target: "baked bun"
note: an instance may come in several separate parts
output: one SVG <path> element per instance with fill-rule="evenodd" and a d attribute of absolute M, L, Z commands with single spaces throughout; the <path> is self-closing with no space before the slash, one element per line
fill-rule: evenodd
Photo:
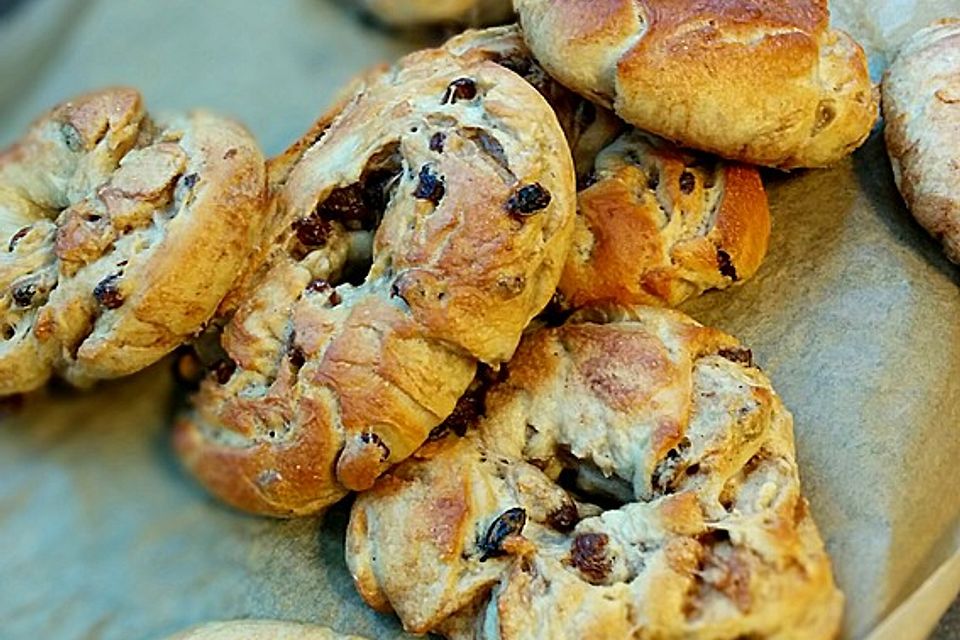
<path fill-rule="evenodd" d="M 866 139 L 877 117 L 877 103 L 862 48 L 843 32 L 830 29 L 827 0 L 692 1 L 688 0 L 516 0 L 515 5 L 528 43 L 541 64 L 563 84 L 616 111 L 625 121 L 684 145 L 736 160 L 787 169 L 830 165 L 850 153 Z"/>
<path fill-rule="evenodd" d="M 904 46 L 895 61 L 887 71 L 883 83 L 883 105 L 886 143 L 897 185 L 911 212 L 921 225 L 942 243 L 950 260 L 960 263 L 960 20 L 942 20 L 917 32 Z"/>
<path fill-rule="evenodd" d="M 757 169 L 682 150 L 670 143 L 632 128 L 599 153 L 578 197 L 578 212 L 573 244 L 559 285 L 560 305 L 576 308 L 598 303 L 641 304 L 675 306 L 710 289 L 722 289 L 754 275 L 766 253 L 770 231 L 770 217 L 766 195 Z"/>
<path fill-rule="evenodd" d="M 470 26 L 480 26 L 507 22 L 513 17 L 513 9 L 511 0 L 361 0 L 360 5 L 377 20 L 387 25 L 404 28 L 422 25 L 444 24 Z"/>
<path fill-rule="evenodd" d="M 277 621 L 239 620 L 228 622 L 219 622 L 200 625 L 171 636 L 167 640 L 365 640 L 357 636 L 342 635 L 327 628 L 314 625 Z"/>
<path fill-rule="evenodd" d="M 0 154 L 0 371 L 0 396 L 36 389 L 55 373 L 77 386 L 134 372 L 155 362 L 194 334 L 210 319 L 256 246 L 265 213 L 265 165 L 256 143 L 240 125 L 205 112 L 149 118 L 137 90 L 116 88 L 83 95 L 56 107 L 37 120 L 23 138 Z"/>
<path fill-rule="evenodd" d="M 276 208 L 269 268 L 225 329 L 222 344 L 230 359 L 202 383 L 191 412 L 178 423 L 175 442 L 184 462 L 212 492 L 236 507 L 259 513 L 286 516 L 318 512 L 353 490 L 367 489 L 384 470 L 410 455 L 451 411 L 473 377 L 478 362 L 497 365 L 510 359 L 528 322 L 547 304 L 555 289 L 570 242 L 575 212 L 575 182 L 570 153 L 554 113 L 537 91 L 513 73 L 491 62 L 462 60 L 440 49 L 410 54 L 393 68 L 374 77 L 333 116 L 328 116 L 271 168 Z"/>
<path fill-rule="evenodd" d="M 563 326 L 528 333 L 503 379 L 474 401 L 480 415 L 460 437 L 451 429 L 384 476 L 354 503 L 347 532 L 346 559 L 362 598 L 380 611 L 395 611 L 411 633 L 438 632 L 452 638 L 515 639 L 735 638 L 832 638 L 837 634 L 843 603 L 819 535 L 800 490 L 790 415 L 747 350 L 734 339 L 673 311 L 640 307 L 602 313 L 576 314 Z"/>

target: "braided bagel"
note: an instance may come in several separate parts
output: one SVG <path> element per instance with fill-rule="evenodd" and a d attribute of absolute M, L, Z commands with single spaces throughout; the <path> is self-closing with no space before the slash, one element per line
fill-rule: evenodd
<path fill-rule="evenodd" d="M 478 362 L 496 365 L 511 358 L 525 325 L 547 304 L 556 286 L 572 232 L 575 209 L 575 183 L 570 153 L 554 113 L 536 90 L 510 71 L 490 62 L 462 60 L 440 49 L 414 53 L 374 77 L 271 165 L 271 180 L 275 187 L 274 253 L 267 259 L 268 270 L 226 328 L 222 343 L 231 360 L 202 383 L 193 407 L 178 423 L 174 439 L 184 462 L 213 493 L 239 508 L 283 517 L 320 511 L 352 490 L 366 490 L 385 469 L 410 455 L 451 411 L 473 377 Z"/>
<path fill-rule="evenodd" d="M 116 88 L 80 96 L 55 108 L 37 120 L 23 138 L 0 154 L 0 238 L 5 239 L 0 251 L 0 395 L 29 391 L 42 385 L 54 372 L 76 386 L 131 373 L 151 364 L 191 336 L 210 319 L 259 239 L 266 187 L 264 161 L 256 144 L 242 126 L 203 112 L 151 119 L 144 111 L 140 95 L 134 89 Z"/>
<path fill-rule="evenodd" d="M 837 634 L 844 599 L 834 584 L 829 561 L 800 489 L 790 415 L 747 350 L 730 337 L 670 310 L 639 308 L 575 314 L 564 326 L 536 330 L 526 336 L 505 378 L 474 399 L 475 412 L 379 479 L 373 489 L 357 497 L 348 525 L 346 558 L 362 598 L 380 611 L 395 611 L 410 632 L 434 631 L 457 639 L 586 638 L 831 638 Z"/>
<path fill-rule="evenodd" d="M 865 140 L 878 116 L 877 93 L 872 86 L 863 49 L 844 32 L 829 28 L 828 0 L 705 0 L 515 0 L 515 5 L 527 42 L 542 65 L 566 86 L 612 109 L 628 123 L 686 146 L 707 151 L 733 160 L 788 169 L 831 165 L 850 153 Z"/>

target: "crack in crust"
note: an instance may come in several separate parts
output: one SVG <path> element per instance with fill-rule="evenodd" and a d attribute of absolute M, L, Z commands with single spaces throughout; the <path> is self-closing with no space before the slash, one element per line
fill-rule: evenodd
<path fill-rule="evenodd" d="M 28 391 L 41 386 L 54 372 L 77 386 L 130 373 L 150 365 L 202 328 L 213 315 L 257 241 L 265 206 L 265 163 L 253 139 L 239 125 L 201 111 L 157 121 L 150 120 L 135 89 L 115 88 L 79 96 L 41 116 L 18 142 L 0 154 L 0 236 L 6 249 L 0 252 L 0 394 Z"/>
<path fill-rule="evenodd" d="M 859 44 L 843 31 L 830 29 L 827 0 L 757 0 L 750 3 L 715 0 L 693 3 L 670 0 L 516 0 L 515 5 L 527 42 L 542 65 L 564 85 L 613 110 L 628 123 L 679 143 L 735 160 L 784 169 L 827 166 L 847 156 L 866 139 L 877 118 L 878 93 L 871 84 L 865 55 Z"/>
<path fill-rule="evenodd" d="M 437 632 L 458 639 L 685 637 L 832 638 L 838 632 L 843 600 L 834 583 L 828 558 L 800 490 L 790 415 L 764 376 L 734 339 L 672 311 L 639 306 L 577 313 L 563 326 L 528 332 L 505 378 L 486 392 L 485 410 L 463 437 L 447 434 L 380 478 L 353 506 L 347 536 L 347 562 L 362 598 L 381 611 L 394 610 L 411 633 Z M 508 514 L 524 513 L 510 528 L 495 557 L 487 552 L 489 533 Z"/>
<path fill-rule="evenodd" d="M 489 62 L 459 58 L 443 50 L 428 50 L 407 56 L 391 69 L 374 72 L 284 155 L 270 162 L 274 209 L 270 246 L 244 285 L 246 299 L 224 331 L 223 346 L 238 367 L 225 384 L 206 379 L 195 399 L 195 410 L 181 418 L 176 433 L 177 448 L 187 465 L 212 492 L 239 508 L 279 516 L 318 512 L 350 491 L 368 488 L 383 471 L 410 455 L 451 412 L 472 379 L 478 362 L 495 366 L 511 357 L 524 327 L 546 304 L 556 286 L 573 227 L 575 183 L 570 153 L 555 116 L 540 95 L 517 76 Z M 539 184 L 546 194 L 526 216 L 511 216 L 504 207 L 515 191 L 529 184 Z M 304 293 L 319 279 L 326 285 Z"/>

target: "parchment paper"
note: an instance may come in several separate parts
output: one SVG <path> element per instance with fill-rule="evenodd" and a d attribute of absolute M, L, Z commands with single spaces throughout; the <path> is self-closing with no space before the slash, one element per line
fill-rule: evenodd
<path fill-rule="evenodd" d="M 960 457 L 960 274 L 907 214 L 896 192 L 879 135 L 853 157 L 832 170 L 766 175 L 775 220 L 770 256 L 755 279 L 730 292 L 709 295 L 686 308 L 695 317 L 736 334 L 749 344 L 794 413 L 803 481 L 847 597 L 846 638 L 922 638 L 960 588 L 960 477 L 954 464 Z M 28 398 L 25 406 L 0 421 L 0 638 L 157 638 L 194 622 L 252 616 L 314 621 L 375 638 L 403 637 L 394 619 L 370 612 L 355 594 L 341 555 L 347 506 L 337 507 L 322 520 L 279 522 L 239 515 L 208 498 L 178 468 L 167 443 L 172 391 L 168 363 L 86 394 L 56 389 Z M 183 108 L 201 105 L 236 115 L 250 126 L 271 155 L 301 134 L 346 80 L 372 62 L 393 59 L 424 41 L 384 33 L 359 23 L 342 5 L 319 0 L 32 0 L 0 22 L 0 146 L 10 143 L 40 110 L 77 92 L 113 82 L 140 86 L 151 108 Z M 930 2 L 835 2 L 835 16 L 870 47 L 872 69 L 877 79 L 895 46 L 916 27 L 959 7 L 957 0 Z"/>

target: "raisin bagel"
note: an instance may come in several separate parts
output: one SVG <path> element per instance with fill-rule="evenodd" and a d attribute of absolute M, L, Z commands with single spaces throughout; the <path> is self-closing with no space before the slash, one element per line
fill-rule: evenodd
<path fill-rule="evenodd" d="M 844 32 L 830 29 L 827 0 L 518 0 L 514 2 L 528 43 L 539 61 L 553 76 L 572 89 L 611 108 L 627 122 L 681 144 L 744 162 L 783 168 L 826 166 L 849 154 L 866 139 L 877 117 L 877 101 L 862 48 Z"/>
<path fill-rule="evenodd" d="M 183 461 L 212 492 L 237 507 L 263 514 L 288 516 L 319 512 L 352 490 L 366 490 L 385 469 L 409 456 L 451 411 L 473 377 L 478 362 L 495 366 L 510 359 L 528 322 L 547 304 L 555 289 L 572 234 L 575 211 L 575 180 L 569 149 L 553 111 L 536 90 L 512 72 L 490 62 L 464 60 L 439 49 L 409 55 L 392 68 L 375 75 L 272 165 L 270 178 L 275 187 L 274 249 L 266 272 L 225 329 L 222 345 L 230 358 L 202 383 L 192 410 L 180 420 L 174 437 Z"/>
<path fill-rule="evenodd" d="M 436 632 L 458 639 L 610 638 L 834 638 L 844 605 L 818 532 L 800 490 L 790 416 L 764 374 L 753 365 L 751 353 L 731 337 L 698 324 L 675 311 L 640 307 L 575 315 L 563 326 L 533 330 L 523 341 L 506 375 L 473 401 L 475 418 L 441 433 L 413 457 L 381 477 L 372 490 L 359 496 L 351 510 L 345 556 L 361 596 L 379 611 L 395 611 L 409 632 Z"/>
<path fill-rule="evenodd" d="M 266 173 L 263 157 L 252 137 L 237 123 L 203 112 L 150 118 L 144 110 L 140 94 L 129 88 L 114 88 L 84 95 L 59 105 L 37 120 L 23 138 L 0 155 L 0 286 L 0 395 L 34 390 L 55 374 L 78 386 L 131 373 L 152 364 L 198 331 L 212 316 L 257 244 L 265 213 Z"/>
<path fill-rule="evenodd" d="M 758 169 L 681 149 L 666 141 L 628 126 L 605 108 L 597 106 L 554 81 L 533 58 L 517 26 L 513 25 L 466 32 L 449 40 L 445 47 L 458 55 L 494 61 L 516 72 L 541 92 L 554 109 L 572 150 L 580 188 L 576 229 L 559 288 L 559 301 L 564 308 L 578 308 L 598 303 L 676 305 L 709 289 L 720 289 L 753 276 L 766 253 L 770 232 L 769 207 Z"/>

